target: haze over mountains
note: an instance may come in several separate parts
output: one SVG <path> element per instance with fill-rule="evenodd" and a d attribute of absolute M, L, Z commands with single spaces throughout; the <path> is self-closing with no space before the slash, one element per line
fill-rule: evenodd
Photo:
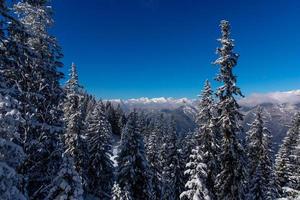
<path fill-rule="evenodd" d="M 152 98 L 142 97 L 140 98 L 135 98 L 124 100 L 119 99 L 115 99 L 109 100 L 115 104 L 121 104 L 124 108 L 129 109 L 137 108 L 140 109 L 158 109 L 177 108 L 184 105 L 196 105 L 197 99 L 180 98 L 164 97 Z M 239 104 L 243 107 L 254 107 L 258 105 L 267 103 L 276 104 L 285 104 L 294 105 L 300 103 L 300 90 L 293 90 L 289 91 L 278 92 L 262 93 L 254 93 L 244 98 L 239 100 Z"/>
<path fill-rule="evenodd" d="M 239 104 L 241 105 L 241 109 L 245 119 L 243 125 L 245 132 L 249 128 L 248 124 L 252 122 L 254 118 L 254 114 L 258 106 L 262 107 L 267 126 L 272 133 L 275 153 L 278 149 L 278 147 L 285 135 L 291 122 L 292 118 L 297 111 L 300 111 L 300 90 L 293 90 L 289 91 L 264 93 L 256 93 L 239 100 Z M 176 121 L 178 132 L 185 133 L 193 130 L 196 126 L 194 122 L 197 106 L 197 99 L 179 98 L 180 99 L 163 97 L 157 98 L 149 98 L 143 97 L 141 98 L 124 100 L 116 99 L 110 100 L 114 105 L 120 104 L 124 111 L 132 111 L 134 108 L 144 110 L 150 113 L 154 114 L 159 111 L 164 113 L 167 115 L 173 115 Z"/>

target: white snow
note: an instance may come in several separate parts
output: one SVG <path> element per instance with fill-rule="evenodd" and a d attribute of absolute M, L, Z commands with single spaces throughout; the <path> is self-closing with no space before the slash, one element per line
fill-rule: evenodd
<path fill-rule="evenodd" d="M 266 93 L 254 93 L 249 96 L 245 98 L 240 100 L 239 103 L 243 106 L 254 106 L 258 104 L 267 103 L 281 104 L 285 103 L 294 104 L 300 103 L 300 90 L 292 90 L 290 91 L 285 91 L 279 92 L 281 91 Z"/>

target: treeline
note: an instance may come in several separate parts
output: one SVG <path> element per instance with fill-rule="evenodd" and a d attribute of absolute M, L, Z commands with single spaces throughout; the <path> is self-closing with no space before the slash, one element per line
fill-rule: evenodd
<path fill-rule="evenodd" d="M 244 133 L 240 125 L 243 119 L 235 96 L 243 96 L 236 84 L 236 76 L 232 73 L 239 56 L 233 52 L 234 45 L 230 35 L 230 24 L 226 21 L 221 21 L 221 45 L 217 50 L 219 57 L 214 63 L 220 68 L 216 80 L 222 85 L 214 92 L 207 80 L 201 95 L 196 122 L 198 128 L 193 132 L 182 136 L 177 133 L 174 118 L 161 115 L 150 117 L 146 113 L 135 110 L 127 114 L 119 107 L 107 102 L 97 100 L 86 92 L 79 82 L 76 66 L 72 63 L 69 80 L 63 87 L 59 84 L 64 75 L 58 70 L 63 66 L 61 62 L 62 54 L 61 49 L 55 38 L 48 32 L 53 23 L 52 11 L 47 0 L 0 1 L 0 71 L 0 199 L 14 200 L 37 199 L 77 200 L 91 198 L 121 200 L 212 200 L 275 199 L 280 198 L 295 199 L 300 197 L 300 112 L 296 115 L 273 164 L 272 154 L 271 133 L 265 127 L 263 111 L 260 107 L 249 131 Z M 111 158 L 113 151 L 112 138 L 113 134 L 122 136 L 118 151 L 116 168 Z"/>

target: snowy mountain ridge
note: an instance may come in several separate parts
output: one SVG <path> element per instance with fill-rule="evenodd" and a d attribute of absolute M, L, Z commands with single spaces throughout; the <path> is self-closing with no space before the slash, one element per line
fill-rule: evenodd
<path fill-rule="evenodd" d="M 193 103 L 191 102 L 195 101 L 187 98 L 178 98 L 178 99 L 171 97 L 165 98 L 167 97 L 150 98 L 146 97 L 142 97 L 140 98 L 133 98 L 125 100 L 118 99 L 114 99 L 110 100 L 109 101 L 117 103 L 133 104 L 134 103 L 142 104 L 159 103 L 163 103 L 178 104 Z"/>
<path fill-rule="evenodd" d="M 136 107 L 139 108 L 149 108 L 153 109 L 158 108 L 158 109 L 169 108 L 177 108 L 181 106 L 188 105 L 195 105 L 197 101 L 196 99 L 182 98 L 162 97 L 154 98 L 143 97 L 139 98 L 134 98 L 125 100 L 119 99 L 113 99 L 109 100 L 114 104 L 118 104 L 125 105 L 130 108 Z M 249 107 L 253 107 L 257 105 L 266 103 L 279 104 L 289 104 L 294 105 L 300 102 L 300 88 L 299 90 L 281 91 L 272 92 L 266 93 L 254 93 L 244 98 L 239 100 L 241 106 Z"/>

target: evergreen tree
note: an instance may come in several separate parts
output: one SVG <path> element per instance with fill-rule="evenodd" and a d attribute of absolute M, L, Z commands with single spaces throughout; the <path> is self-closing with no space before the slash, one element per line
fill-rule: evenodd
<path fill-rule="evenodd" d="M 154 195 L 155 195 L 157 200 L 161 199 L 162 191 L 162 171 L 161 154 L 162 138 L 164 130 L 163 123 L 165 120 L 162 114 L 158 118 L 154 118 L 150 123 L 149 127 L 149 134 L 146 145 L 146 154 L 153 177 L 152 178 L 152 183 Z"/>
<path fill-rule="evenodd" d="M 177 200 L 184 189 L 183 171 L 181 171 L 180 164 L 180 156 L 178 148 L 177 134 L 176 132 L 174 119 L 172 118 L 170 122 L 169 121 L 169 126 L 167 130 L 167 133 L 164 138 L 164 142 L 162 146 L 161 158 L 162 164 L 162 199 L 167 200 Z"/>
<path fill-rule="evenodd" d="M 88 161 L 88 182 L 87 187 L 89 192 L 94 195 L 99 197 L 101 199 L 111 199 L 111 190 L 113 186 L 113 164 L 110 158 L 112 155 L 111 138 L 111 134 L 112 134 L 110 125 L 106 118 L 105 113 L 104 106 L 101 101 L 97 105 L 92 113 L 88 116 L 87 121 L 87 130 L 88 150 L 89 154 Z"/>
<path fill-rule="evenodd" d="M 247 133 L 247 147 L 248 169 L 248 191 L 247 199 L 252 200 L 271 200 L 276 198 L 277 192 L 277 188 L 275 184 L 274 177 L 274 171 L 272 161 L 271 139 L 270 132 L 264 125 L 261 108 L 259 108 L 256 114 L 256 118 L 251 125 L 250 129 Z"/>
<path fill-rule="evenodd" d="M 121 109 L 118 105 L 117 111 L 114 107 L 111 102 L 108 101 L 106 104 L 106 112 L 107 118 L 110 123 L 112 128 L 112 132 L 117 135 L 120 135 L 121 133 L 121 129 L 119 125 L 120 119 L 122 114 L 120 113 L 121 111 Z"/>
<path fill-rule="evenodd" d="M 83 194 L 82 181 L 80 176 L 76 170 L 74 166 L 75 166 L 72 156 L 71 156 L 66 152 L 65 152 L 63 160 L 63 164 L 57 176 L 53 180 L 51 184 L 49 185 L 47 189 L 49 188 L 49 192 L 45 199 L 48 200 L 72 200 L 74 199 L 79 200 L 83 200 Z"/>
<path fill-rule="evenodd" d="M 186 169 L 186 165 L 190 160 L 190 156 L 192 152 L 192 149 L 195 148 L 194 141 L 195 134 L 191 132 L 189 132 L 184 135 L 179 136 L 177 143 L 179 155 L 179 165 L 180 175 L 183 183 L 182 185 L 181 192 L 185 191 L 185 185 L 189 179 L 188 174 L 185 173 Z"/>
<path fill-rule="evenodd" d="M 28 51 L 28 47 L 17 43 L 12 40 L 11 36 L 14 32 L 18 32 L 20 36 L 25 34 L 24 28 L 10 11 L 12 10 L 7 7 L 6 1 L 0 1 L 0 55 L 1 53 L 0 62 L 0 72 L 1 70 L 0 79 L 0 199 L 15 200 L 15 199 L 20 200 L 26 199 L 26 191 L 24 191 L 23 178 L 17 170 L 23 162 L 25 158 L 25 154 L 20 144 L 21 141 L 19 129 L 24 121 L 20 112 L 20 102 L 16 100 L 20 95 L 17 82 L 12 77 L 20 78 L 19 73 L 19 60 L 24 58 L 28 59 L 27 55 L 22 53 Z"/>
<path fill-rule="evenodd" d="M 244 191 L 245 172 L 244 157 L 244 152 L 239 140 L 238 134 L 241 130 L 239 123 L 243 118 L 242 114 L 238 111 L 240 107 L 234 97 L 236 95 L 242 96 L 240 89 L 236 85 L 236 76 L 233 75 L 233 68 L 237 63 L 238 55 L 233 52 L 234 45 L 233 40 L 229 38 L 230 32 L 230 26 L 228 21 L 222 20 L 220 25 L 222 33 L 222 37 L 219 40 L 222 46 L 216 50 L 220 57 L 213 63 L 220 66 L 220 73 L 217 77 L 216 80 L 224 84 L 217 89 L 217 96 L 219 99 L 217 106 L 219 127 L 222 135 L 220 159 L 220 164 L 221 170 L 216 177 L 217 197 L 218 199 L 227 200 L 234 200 L 243 199 Z"/>
<path fill-rule="evenodd" d="M 58 72 L 58 68 L 63 64 L 59 61 L 62 56 L 61 51 L 54 37 L 48 35 L 48 29 L 53 23 L 51 8 L 46 0 L 24 0 L 14 5 L 14 10 L 20 19 L 20 23 L 24 28 L 26 35 L 20 34 L 20 31 L 13 32 L 11 39 L 17 45 L 16 48 L 25 44 L 30 51 L 22 51 L 22 55 L 33 55 L 29 59 L 21 57 L 17 59 L 19 63 L 18 77 L 11 75 L 10 80 L 17 82 L 18 90 L 22 92 L 16 99 L 21 103 L 20 112 L 25 122 L 20 130 L 20 134 L 23 142 L 24 150 L 27 155 L 25 162 L 21 169 L 25 175 L 27 188 L 30 199 L 43 199 L 46 195 L 41 193 L 51 181 L 57 173 L 62 160 L 61 155 L 59 137 L 63 129 L 62 122 L 62 112 L 58 107 L 63 93 L 59 83 L 64 74 Z"/>
<path fill-rule="evenodd" d="M 128 193 L 132 199 L 136 200 L 141 199 L 146 200 L 153 199 L 152 189 L 151 178 L 152 177 L 149 165 L 146 159 L 145 154 L 143 139 L 140 133 L 140 128 L 138 122 L 138 115 L 136 111 L 135 111 L 129 115 L 127 124 L 123 130 L 122 135 L 120 149 L 118 156 L 118 161 L 117 182 L 120 186 L 121 190 Z"/>
<path fill-rule="evenodd" d="M 299 158 L 300 128 L 300 113 L 297 113 L 294 118 L 292 125 L 288 131 L 286 137 L 285 137 L 277 155 L 276 156 L 275 168 L 276 172 L 276 176 L 279 186 L 285 190 L 300 190 L 299 185 L 300 185 L 299 180 L 300 175 L 299 174 L 299 165 L 300 163 Z M 288 194 L 283 194 L 283 196 L 290 195 Z M 296 191 L 292 193 L 297 193 Z"/>
<path fill-rule="evenodd" d="M 216 193 L 215 185 L 214 185 L 217 174 L 219 171 L 219 158 L 218 158 L 220 151 L 219 147 L 220 143 L 220 138 L 219 134 L 217 130 L 216 120 L 214 116 L 215 107 L 214 106 L 214 101 L 212 95 L 212 90 L 209 81 L 206 81 L 204 87 L 198 107 L 198 111 L 196 120 L 197 126 L 195 137 L 196 146 L 200 146 L 199 147 L 203 153 L 202 157 L 203 161 L 207 166 L 207 172 L 206 185 L 210 193 L 210 197 L 213 198 Z"/>
<path fill-rule="evenodd" d="M 82 88 L 79 84 L 77 70 L 74 62 L 71 67 L 70 79 L 68 81 L 65 88 L 66 96 L 63 107 L 64 114 L 65 130 L 64 136 L 66 152 L 73 158 L 76 170 L 85 179 L 84 169 L 86 168 L 86 150 L 85 146 L 86 146 L 83 135 L 84 126 L 83 105 L 83 97 Z"/>
<path fill-rule="evenodd" d="M 16 143 L 19 139 L 17 132 L 18 127 L 21 120 L 20 115 L 16 107 L 17 106 L 17 102 L 7 95 L 4 88 L 1 87 L 0 90 L 0 199 L 13 200 L 22 200 L 26 198 L 22 192 L 23 188 L 20 188 L 19 183 L 20 185 L 21 175 L 17 173 L 17 169 L 23 161 L 25 157 L 24 151 L 21 146 Z M 4 81 L 1 81 L 0 85 L 2 85 Z"/>
<path fill-rule="evenodd" d="M 206 188 L 207 176 L 207 167 L 205 163 L 203 163 L 203 159 L 202 157 L 203 153 L 199 147 L 198 145 L 196 148 L 192 150 L 192 152 L 190 156 L 190 160 L 186 165 L 187 169 L 185 172 L 188 176 L 189 177 L 187 182 L 185 186 L 186 186 L 186 191 L 185 191 L 180 195 L 180 199 L 186 200 L 209 200 L 213 199 L 209 196 L 210 191 L 209 193 L 207 186 Z"/>

